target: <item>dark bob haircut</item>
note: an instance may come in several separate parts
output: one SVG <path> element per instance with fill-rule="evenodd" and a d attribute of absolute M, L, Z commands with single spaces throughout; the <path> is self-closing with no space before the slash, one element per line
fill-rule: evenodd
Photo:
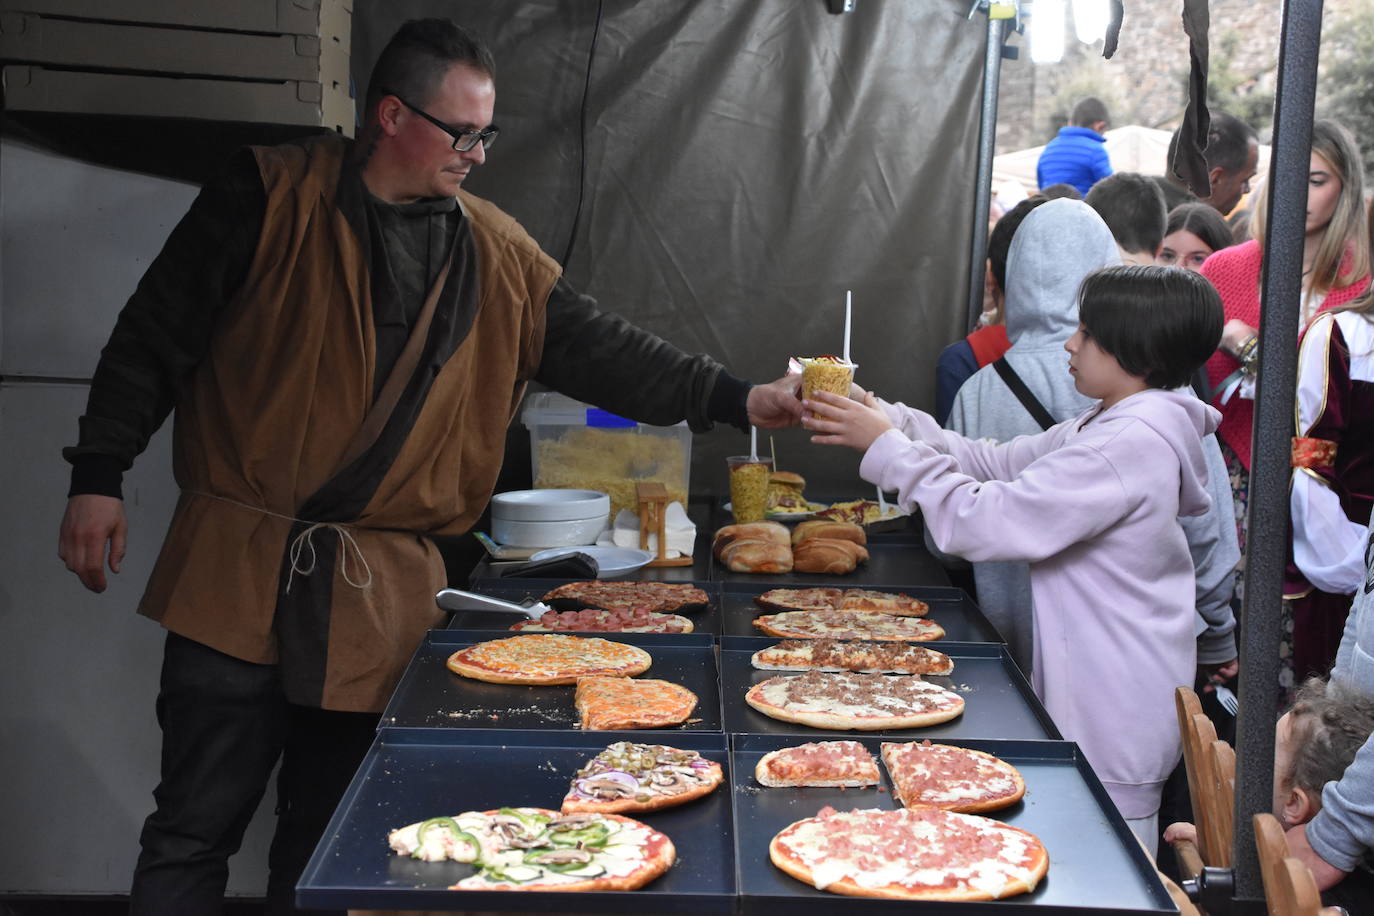
<path fill-rule="evenodd" d="M 412 104 L 423 107 L 428 103 L 452 66 L 462 63 L 495 81 L 494 58 L 485 43 L 473 33 L 447 19 L 432 18 L 411 20 L 402 25 L 383 48 L 373 68 L 369 81 L 365 104 L 365 121 L 372 117 L 380 100 L 388 93 L 397 94 Z"/>
<path fill-rule="evenodd" d="M 1223 325 L 1223 310 L 1218 293 L 1207 279 L 1195 272 L 1166 267 L 1133 265 L 1103 268 L 1087 276 L 1079 288 L 1079 317 L 1085 331 L 1102 349 L 1113 356 L 1127 373 L 1144 379 L 1150 388 L 1171 389 L 1183 386 L 1218 347 Z"/>
<path fill-rule="evenodd" d="M 1214 252 L 1233 245 L 1232 230 L 1220 213 L 1209 204 L 1198 202 L 1189 202 L 1177 206 L 1169 212 L 1165 232 L 1165 237 L 1181 230 L 1191 232 Z"/>

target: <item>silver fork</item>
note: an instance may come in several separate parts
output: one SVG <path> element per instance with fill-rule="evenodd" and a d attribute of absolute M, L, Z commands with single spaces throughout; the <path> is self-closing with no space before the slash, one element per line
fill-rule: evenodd
<path fill-rule="evenodd" d="M 1224 710 L 1234 717 L 1238 714 L 1239 700 L 1236 694 L 1222 683 L 1219 678 L 1213 677 L 1209 681 L 1213 687 L 1217 700 Z"/>

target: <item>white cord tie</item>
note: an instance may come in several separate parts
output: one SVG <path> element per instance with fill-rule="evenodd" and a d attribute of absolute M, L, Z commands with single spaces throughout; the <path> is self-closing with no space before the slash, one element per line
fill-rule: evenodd
<path fill-rule="evenodd" d="M 316 549 L 313 543 L 313 535 L 317 530 L 326 529 L 332 530 L 337 534 L 340 544 L 340 572 L 345 582 L 353 587 L 363 589 L 370 587 L 372 580 L 370 568 L 355 538 L 345 525 L 321 521 L 307 527 L 293 540 L 289 552 L 291 567 L 285 593 L 290 594 L 291 585 L 295 575 L 309 576 L 314 572 L 318 559 Z M 365 578 L 356 581 L 350 573 L 350 557 L 355 557 L 355 565 L 360 565 Z M 309 562 L 303 566 L 301 560 L 308 548 L 309 552 Z"/>

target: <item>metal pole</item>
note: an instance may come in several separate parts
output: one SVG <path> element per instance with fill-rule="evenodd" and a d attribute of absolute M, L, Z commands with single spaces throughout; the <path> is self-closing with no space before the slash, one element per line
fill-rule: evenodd
<path fill-rule="evenodd" d="M 985 57 L 977 177 L 975 191 L 975 208 L 971 252 L 968 325 L 970 332 L 976 325 L 983 307 L 983 291 L 988 235 L 988 218 L 991 200 L 991 183 L 1003 39 L 1008 20 L 989 16 Z"/>
<path fill-rule="evenodd" d="M 1264 898 L 1251 817 L 1271 807 L 1275 716 L 1278 698 L 1279 624 L 1288 541 L 1290 457 L 1297 364 L 1297 339 L 1308 175 L 1322 9 L 1322 0 L 1285 0 L 1282 17 L 1265 246 L 1261 284 L 1260 367 L 1254 416 L 1252 463 L 1249 496 L 1241 656 L 1242 702 L 1237 731 L 1237 774 L 1232 859 L 1235 871 L 1237 901 Z"/>

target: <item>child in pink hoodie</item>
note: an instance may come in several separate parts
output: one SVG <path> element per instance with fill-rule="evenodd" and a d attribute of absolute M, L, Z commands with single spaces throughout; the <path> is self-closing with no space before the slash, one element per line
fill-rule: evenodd
<path fill-rule="evenodd" d="M 1077 741 L 1123 815 L 1150 850 L 1154 848 L 1162 784 L 1182 754 L 1172 692 L 1195 679 L 1194 570 L 1178 516 L 1202 514 L 1209 505 L 1202 437 L 1216 429 L 1219 413 L 1188 392 L 1177 392 L 1215 349 L 1222 329 L 1222 309 L 1214 288 L 1196 273 L 1152 266 L 1110 267 L 1087 276 L 1079 291 L 1079 328 L 1065 345 L 1077 390 L 1101 403 L 1045 432 L 1000 443 L 970 440 L 940 427 L 927 413 L 866 394 L 863 403 L 819 392 L 802 419 L 818 443 L 848 445 L 865 452 L 859 473 L 867 480 L 897 493 L 904 510 L 919 507 L 936 546 L 971 561 L 1029 561 L 1034 602 L 1034 688 L 1066 738 Z"/>

